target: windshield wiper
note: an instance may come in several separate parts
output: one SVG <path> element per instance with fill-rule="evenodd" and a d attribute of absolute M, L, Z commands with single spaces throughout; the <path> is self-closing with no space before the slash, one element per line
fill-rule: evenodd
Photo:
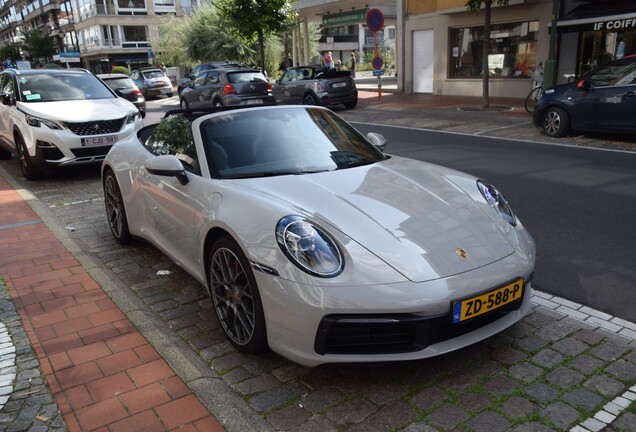
<path fill-rule="evenodd" d="M 318 169 L 316 170 L 307 170 L 269 171 L 252 173 L 236 174 L 223 176 L 224 179 L 232 179 L 251 178 L 268 177 L 288 175 L 296 175 L 311 174 L 331 171 L 334 169 Z"/>

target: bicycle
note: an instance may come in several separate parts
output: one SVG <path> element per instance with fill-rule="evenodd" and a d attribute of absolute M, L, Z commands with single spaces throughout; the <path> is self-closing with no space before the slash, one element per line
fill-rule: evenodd
<path fill-rule="evenodd" d="M 543 85 L 538 85 L 532 89 L 526 98 L 525 103 L 525 108 L 528 113 L 533 113 L 536 106 L 543 93 Z"/>

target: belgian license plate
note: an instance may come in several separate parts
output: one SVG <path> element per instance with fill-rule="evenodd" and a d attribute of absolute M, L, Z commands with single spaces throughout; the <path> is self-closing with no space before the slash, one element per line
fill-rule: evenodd
<path fill-rule="evenodd" d="M 248 105 L 258 105 L 263 104 L 263 100 L 261 99 L 250 99 L 246 101 L 247 106 Z"/>
<path fill-rule="evenodd" d="M 332 84 L 332 87 L 335 88 L 345 87 L 348 84 L 345 82 L 337 82 Z"/>
<path fill-rule="evenodd" d="M 485 293 L 465 299 L 455 301 L 452 303 L 453 323 L 458 323 L 466 321 L 502 307 L 523 297 L 523 277 L 512 283 Z"/>
<path fill-rule="evenodd" d="M 118 141 L 118 136 L 114 135 L 104 136 L 89 138 L 82 138 L 81 143 L 82 146 L 89 146 L 112 145 Z"/>

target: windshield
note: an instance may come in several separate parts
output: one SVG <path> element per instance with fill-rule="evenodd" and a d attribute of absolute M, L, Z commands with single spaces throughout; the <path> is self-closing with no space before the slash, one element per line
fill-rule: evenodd
<path fill-rule="evenodd" d="M 323 172 L 369 164 L 384 160 L 384 155 L 362 135 L 346 122 L 329 110 L 314 108 L 282 107 L 236 112 L 229 112 L 206 119 L 200 124 L 200 128 L 209 165 L 214 175 L 223 178 L 240 178 Z"/>
<path fill-rule="evenodd" d="M 111 99 L 116 97 L 109 90 L 100 80 L 93 75 L 88 73 L 66 74 L 58 74 L 50 72 L 45 73 L 21 76 L 19 79 L 19 91 L 22 102 L 43 102 L 77 100 Z"/>

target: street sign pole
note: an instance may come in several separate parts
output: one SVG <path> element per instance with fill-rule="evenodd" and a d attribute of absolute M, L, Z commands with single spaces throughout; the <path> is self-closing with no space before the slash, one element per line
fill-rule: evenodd
<path fill-rule="evenodd" d="M 383 61 L 379 55 L 377 43 L 377 32 L 383 28 L 384 22 L 384 17 L 381 10 L 374 8 L 368 11 L 366 19 L 368 28 L 373 31 L 374 39 L 374 58 L 372 63 L 375 70 L 374 73 L 382 69 Z M 379 102 L 381 99 L 381 74 L 377 73 L 378 97 Z"/>

